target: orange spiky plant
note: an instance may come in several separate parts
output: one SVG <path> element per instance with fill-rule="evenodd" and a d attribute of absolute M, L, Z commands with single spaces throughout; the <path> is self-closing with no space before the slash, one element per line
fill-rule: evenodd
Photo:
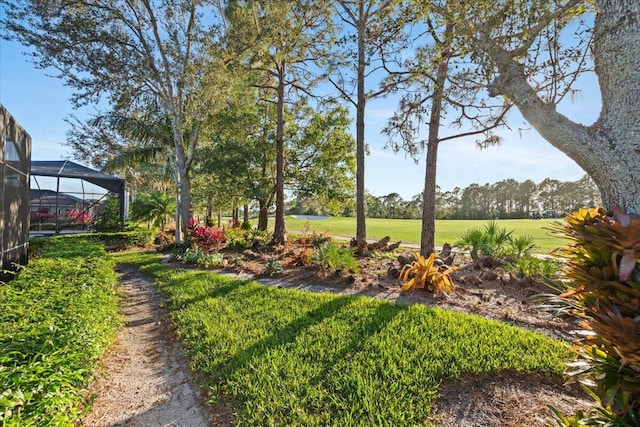
<path fill-rule="evenodd" d="M 459 267 L 449 267 L 436 263 L 435 252 L 426 258 L 416 252 L 415 254 L 416 260 L 409 264 L 405 265 L 401 271 L 400 276 L 401 280 L 405 282 L 401 289 L 404 291 L 414 288 L 421 289 L 423 288 L 435 293 L 442 294 L 447 294 L 454 290 L 454 285 L 449 275 Z"/>

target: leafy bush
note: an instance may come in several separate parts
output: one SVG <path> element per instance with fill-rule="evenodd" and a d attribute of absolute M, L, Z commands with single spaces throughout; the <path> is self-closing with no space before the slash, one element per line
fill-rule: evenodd
<path fill-rule="evenodd" d="M 508 255 L 512 256 L 517 260 L 523 257 L 529 257 L 533 249 L 536 248 L 535 239 L 532 235 L 528 235 L 524 236 L 516 236 L 518 237 L 510 236 L 508 247 Z"/>
<path fill-rule="evenodd" d="M 200 225 L 193 217 L 187 224 L 188 231 L 193 244 L 199 249 L 206 254 L 218 250 L 225 237 L 225 233 L 224 230 L 213 227 L 208 227 Z"/>
<path fill-rule="evenodd" d="M 514 270 L 521 276 L 541 277 L 552 278 L 558 274 L 561 268 L 562 264 L 561 262 L 553 259 L 533 257 L 534 256 L 522 256 L 517 258 L 513 266 Z"/>
<path fill-rule="evenodd" d="M 497 257 L 505 254 L 511 239 L 511 235 L 513 231 L 508 231 L 504 228 L 499 227 L 497 221 L 490 221 L 481 229 L 471 229 L 466 231 L 460 235 L 454 246 L 469 251 L 471 256 L 474 261 L 478 261 L 481 256 L 490 256 Z"/>
<path fill-rule="evenodd" d="M 228 244 L 228 249 L 240 252 L 245 250 L 249 247 L 249 243 L 246 240 L 242 239 L 231 239 L 229 243 Z"/>
<path fill-rule="evenodd" d="M 171 258 L 172 259 L 188 263 L 192 263 L 207 268 L 211 268 L 222 267 L 226 265 L 223 254 L 217 253 L 205 253 L 198 249 L 187 249 L 185 252 L 177 251 L 172 253 Z"/>
<path fill-rule="evenodd" d="M 82 413 L 84 387 L 92 376 L 92 369 L 102 352 L 114 339 L 116 330 L 122 325 L 118 310 L 118 300 L 114 286 L 116 280 L 113 262 L 107 257 L 103 248 L 94 243 L 56 239 L 49 239 L 40 256 L 19 272 L 13 282 L 0 284 L 0 300 L 3 308 L 0 312 L 0 411 L 0 423 L 5 426 L 77 425 Z"/>
<path fill-rule="evenodd" d="M 42 223 L 53 222 L 55 219 L 55 214 L 50 212 L 49 207 L 41 207 L 36 211 L 30 212 L 30 223 Z"/>
<path fill-rule="evenodd" d="M 405 265 L 401 271 L 400 276 L 401 280 L 406 282 L 401 289 L 405 291 L 415 287 L 419 289 L 427 289 L 432 292 L 442 294 L 447 294 L 454 290 L 454 285 L 449 275 L 458 268 L 456 267 L 449 267 L 442 264 L 438 264 L 435 257 L 435 252 L 426 258 L 416 252 L 415 254 L 416 260 L 409 264 Z"/>
<path fill-rule="evenodd" d="M 281 273 L 283 272 L 283 268 L 281 262 L 276 258 L 271 257 L 266 259 L 265 266 L 262 272 L 262 273 L 270 276 Z"/>
<path fill-rule="evenodd" d="M 322 233 L 317 233 L 315 230 L 310 233 L 309 234 L 311 225 L 308 219 L 304 224 L 302 234 L 296 238 L 299 244 L 312 246 L 318 248 L 330 242 L 332 238 L 328 234 L 328 230 Z"/>
<path fill-rule="evenodd" d="M 30 239 L 30 244 L 41 245 L 47 246 L 47 242 L 53 242 L 59 239 L 71 245 L 75 245 L 81 242 L 96 243 L 102 244 L 107 251 L 111 251 L 122 250 L 135 247 L 144 247 L 151 244 L 154 239 L 154 232 L 151 230 L 136 230 L 138 231 L 109 233 L 87 233 L 68 235 L 61 235 L 53 237 L 42 237 Z"/>
<path fill-rule="evenodd" d="M 93 229 L 98 232 L 121 232 L 123 224 L 121 223 L 119 202 L 117 198 L 108 198 L 102 205 L 101 209 L 94 219 L 93 224 Z"/>
<path fill-rule="evenodd" d="M 576 351 L 576 360 L 570 364 L 573 378 L 592 390 L 598 406 L 587 413 L 579 413 L 569 417 L 558 415 L 556 423 L 561 426 L 594 425 L 623 426 L 640 426 L 640 264 L 640 218 L 632 218 L 617 208 L 608 216 L 602 208 L 581 209 L 568 216 L 565 223 L 556 223 L 554 230 L 572 239 L 573 243 L 562 248 L 559 253 L 569 259 L 564 273 L 574 282 L 560 297 L 567 299 L 574 308 L 572 312 L 585 328 L 584 337 Z"/>
<path fill-rule="evenodd" d="M 136 221 L 144 221 L 149 222 L 163 231 L 166 225 L 173 214 L 175 209 L 175 198 L 167 193 L 155 191 L 148 193 L 140 193 L 131 204 L 130 210 L 132 219 Z"/>
<path fill-rule="evenodd" d="M 360 270 L 355 257 L 355 248 L 347 247 L 341 247 L 333 243 L 331 243 L 319 246 L 311 258 L 312 262 L 318 264 L 323 270 L 328 271 L 346 270 L 349 271 L 356 272 Z"/>

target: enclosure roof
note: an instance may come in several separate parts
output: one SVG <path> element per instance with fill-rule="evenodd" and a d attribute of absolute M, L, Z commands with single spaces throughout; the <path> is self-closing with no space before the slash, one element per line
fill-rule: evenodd
<path fill-rule="evenodd" d="M 125 182 L 124 180 L 115 176 L 83 166 L 68 160 L 62 160 L 58 161 L 31 161 L 31 175 L 38 176 L 43 176 L 63 178 L 72 178 L 81 179 L 108 190 L 120 194 L 124 192 Z"/>
<path fill-rule="evenodd" d="M 46 189 L 30 189 L 30 201 L 41 199 L 55 199 L 56 197 L 74 201 L 75 202 L 82 202 L 82 199 L 72 195 L 71 194 L 59 193 L 55 191 Z"/>

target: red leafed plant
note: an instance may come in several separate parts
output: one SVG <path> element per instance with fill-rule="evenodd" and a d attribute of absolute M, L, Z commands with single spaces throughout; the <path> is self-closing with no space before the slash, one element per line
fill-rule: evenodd
<path fill-rule="evenodd" d="M 194 217 L 187 222 L 187 227 L 192 243 L 204 253 L 210 253 L 216 251 L 220 246 L 224 240 L 224 230 L 213 227 L 208 227 L 200 225 Z"/>
<path fill-rule="evenodd" d="M 79 209 L 70 209 L 65 212 L 66 219 L 71 222 L 77 224 L 87 224 L 93 222 L 93 215 L 89 212 Z"/>

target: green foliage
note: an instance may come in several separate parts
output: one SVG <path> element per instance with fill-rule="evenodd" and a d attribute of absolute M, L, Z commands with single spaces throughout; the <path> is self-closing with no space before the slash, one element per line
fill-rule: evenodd
<path fill-rule="evenodd" d="M 206 253 L 198 249 L 189 248 L 185 251 L 175 251 L 170 255 L 171 259 L 188 263 L 195 264 L 204 268 L 213 268 L 224 267 L 226 264 L 223 254 L 217 253 Z"/>
<path fill-rule="evenodd" d="M 355 255 L 355 248 L 347 247 L 342 247 L 334 243 L 328 243 L 318 247 L 311 257 L 312 262 L 320 266 L 322 270 L 331 272 L 341 270 L 355 272 L 360 271 Z"/>
<path fill-rule="evenodd" d="M 243 221 L 240 227 L 240 229 L 244 231 L 248 231 L 252 229 L 253 228 L 251 222 L 248 220 L 244 221 Z"/>
<path fill-rule="evenodd" d="M 123 225 L 121 222 L 119 208 L 119 202 L 117 198 L 108 198 L 102 205 L 102 209 L 96 216 L 93 223 L 93 227 L 96 232 L 121 232 Z"/>
<path fill-rule="evenodd" d="M 497 257 L 505 254 L 510 243 L 512 231 L 507 231 L 506 228 L 498 226 L 497 221 L 490 221 L 481 229 L 471 229 L 462 233 L 453 245 L 467 251 L 469 251 L 473 260 L 477 261 L 480 256 L 490 256 Z"/>
<path fill-rule="evenodd" d="M 238 254 L 233 254 L 229 257 L 228 262 L 228 264 L 232 267 L 236 269 L 241 269 L 244 265 L 245 262 L 242 256 Z"/>
<path fill-rule="evenodd" d="M 264 246 L 270 241 L 271 237 L 269 230 L 260 230 L 256 228 L 250 230 L 246 238 L 251 242 L 251 246 L 252 245 Z"/>
<path fill-rule="evenodd" d="M 400 279 L 406 283 L 400 288 L 404 291 L 414 288 L 421 289 L 427 289 L 432 292 L 440 294 L 448 294 L 453 291 L 454 287 L 453 282 L 449 276 L 458 267 L 449 267 L 437 262 L 435 258 L 435 252 L 426 258 L 416 252 L 415 254 L 416 260 L 409 264 L 404 266 L 400 274 Z"/>
<path fill-rule="evenodd" d="M 245 250 L 250 246 L 248 241 L 247 240 L 234 238 L 230 240 L 227 247 L 231 250 L 240 252 Z"/>
<path fill-rule="evenodd" d="M 557 260 L 546 258 L 541 258 L 530 256 L 524 256 L 517 258 L 512 268 L 521 276 L 539 277 L 552 278 L 558 275 L 562 266 L 561 262 Z"/>
<path fill-rule="evenodd" d="M 43 247 L 39 258 L 31 261 L 10 283 L 0 285 L 0 388 L 0 420 L 3 426 L 72 426 L 77 424 L 82 413 L 85 386 L 91 377 L 93 368 L 102 352 L 114 339 L 116 330 L 122 325 L 118 309 L 118 300 L 114 286 L 116 280 L 113 261 L 108 258 L 103 248 L 93 243 L 63 239 L 49 239 Z"/>
<path fill-rule="evenodd" d="M 135 221 L 141 221 L 150 222 L 161 230 L 164 230 L 169 218 L 175 213 L 175 198 L 164 192 L 155 191 L 150 193 L 140 193 L 131 204 L 130 211 L 131 219 Z"/>
<path fill-rule="evenodd" d="M 283 272 L 283 268 L 281 262 L 276 258 L 271 257 L 266 259 L 264 268 L 262 272 L 262 273 L 270 276 L 278 274 Z"/>
<path fill-rule="evenodd" d="M 159 254 L 124 253 L 116 255 L 119 260 L 139 266 L 144 273 L 151 276 L 170 303 L 174 324 L 186 346 L 195 370 L 203 375 L 212 400 L 231 399 L 235 425 L 325 426 L 388 426 L 437 425 L 431 414 L 442 381 L 472 375 L 486 375 L 505 370 L 553 372 L 559 375 L 569 351 L 567 344 L 503 323 L 417 304 L 412 305 L 398 304 L 373 298 L 307 292 L 273 287 L 199 271 L 179 271 L 161 263 Z"/>
<path fill-rule="evenodd" d="M 512 256 L 517 260 L 524 256 L 530 256 L 532 251 L 536 246 L 535 242 L 535 238 L 531 235 L 526 235 L 524 236 L 510 236 L 509 243 L 508 254 Z"/>
<path fill-rule="evenodd" d="M 30 247 L 32 244 L 36 248 L 45 247 L 51 242 L 60 240 L 73 246 L 82 242 L 97 243 L 102 244 L 107 251 L 114 251 L 127 249 L 135 247 L 144 247 L 150 245 L 153 241 L 155 236 L 153 230 L 139 230 L 127 232 L 116 232 L 112 233 L 108 232 L 100 233 L 86 233 L 70 235 L 61 235 L 53 237 L 37 238 L 30 239 Z"/>
<path fill-rule="evenodd" d="M 569 259 L 564 272 L 573 282 L 559 298 L 566 298 L 573 307 L 572 314 L 581 319 L 581 325 L 586 329 L 584 337 L 576 351 L 576 360 L 570 364 L 573 377 L 584 385 L 592 388 L 598 406 L 586 414 L 580 414 L 566 419 L 559 417 L 558 424 L 572 426 L 578 422 L 587 425 L 637 426 L 640 412 L 640 321 L 640 266 L 637 262 L 640 257 L 640 218 L 633 218 L 616 208 L 612 215 L 606 215 L 602 208 L 580 209 L 568 216 L 565 223 L 557 223 L 554 230 L 570 238 L 573 242 L 560 250 L 560 254 Z"/>

